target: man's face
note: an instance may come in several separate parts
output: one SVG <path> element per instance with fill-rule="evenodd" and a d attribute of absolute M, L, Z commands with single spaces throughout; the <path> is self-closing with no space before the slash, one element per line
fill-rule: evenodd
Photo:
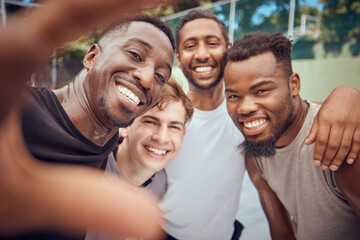
<path fill-rule="evenodd" d="M 276 59 L 271 52 L 252 57 L 246 60 L 235 62 L 227 62 L 224 73 L 226 99 L 228 112 L 238 129 L 243 133 L 246 142 L 243 146 L 247 153 L 255 157 L 260 156 L 270 156 L 275 154 L 275 143 L 292 123 L 293 119 L 293 103 L 291 99 L 289 90 L 288 79 L 277 64 Z"/>
<path fill-rule="evenodd" d="M 223 75 L 222 57 L 227 46 L 220 27 L 217 22 L 211 19 L 201 18 L 187 22 L 180 31 L 178 46 L 177 59 L 177 64 L 181 69 L 191 85 L 197 89 L 204 90 L 210 89 L 220 83 Z"/>
<path fill-rule="evenodd" d="M 85 66 L 89 65 L 87 77 L 89 82 L 88 89 L 85 89 L 92 110 L 97 118 L 104 126 L 110 128 L 128 126 L 134 119 L 155 105 L 159 98 L 161 89 L 170 77 L 174 57 L 170 41 L 163 32 L 151 24 L 144 22 L 132 22 L 126 31 L 117 34 L 109 41 L 105 41 L 99 45 L 94 45 L 85 58 L 84 63 Z"/>
<path fill-rule="evenodd" d="M 154 171 L 159 171 L 165 167 L 175 156 L 179 150 L 181 148 L 185 131 L 185 118 L 186 114 L 182 101 L 169 101 L 164 109 L 160 110 L 156 107 L 152 108 L 143 115 L 135 120 L 133 124 L 126 129 L 128 131 L 127 138 L 130 155 L 130 159 L 144 168 L 150 169 Z"/>

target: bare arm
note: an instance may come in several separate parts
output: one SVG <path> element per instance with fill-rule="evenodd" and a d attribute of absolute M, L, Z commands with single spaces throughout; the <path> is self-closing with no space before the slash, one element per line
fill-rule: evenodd
<path fill-rule="evenodd" d="M 360 150 L 360 104 L 360 91 L 350 87 L 338 87 L 333 91 L 323 103 L 321 108 L 316 116 L 311 130 L 307 140 L 305 143 L 309 145 L 315 142 L 315 147 L 313 157 L 315 163 L 319 165 L 321 163 L 323 170 L 330 166 L 331 170 L 337 170 L 345 159 L 349 164 L 353 163 L 359 154 Z"/>
<path fill-rule="evenodd" d="M 257 190 L 259 195 L 262 206 L 269 223 L 271 235 L 272 239 L 288 239 L 290 240 L 295 238 L 292 227 L 283 205 L 278 198 L 276 194 L 270 187 L 267 182 L 263 179 L 254 161 L 251 157 L 246 157 L 246 167 L 250 178 Z"/>
<path fill-rule="evenodd" d="M 159 224 L 159 213 L 153 197 L 144 193 L 140 196 L 138 192 L 118 179 L 109 182 L 104 178 L 102 173 L 93 169 L 82 167 L 52 165 L 37 161 L 30 156 L 25 147 L 22 137 L 18 115 L 15 110 L 25 85 L 31 73 L 54 48 L 67 41 L 72 40 L 97 25 L 109 23 L 116 16 L 121 16 L 125 13 L 132 13 L 148 3 L 156 4 L 161 0 L 138 0 L 134 1 L 116 0 L 54 0 L 46 2 L 44 7 L 38 8 L 15 20 L 9 22 L 7 29 L 0 29 L 0 182 L 0 235 L 18 233 L 28 230 L 50 228 L 67 233 L 82 232 L 86 227 L 115 236 L 128 236 L 152 239 L 158 239 L 162 233 Z"/>
<path fill-rule="evenodd" d="M 335 174 L 336 181 L 341 191 L 344 195 L 351 206 L 354 210 L 357 216 L 359 224 L 360 224 L 360 184 L 359 186 L 360 178 L 360 157 L 358 157 L 358 158 L 353 165 L 348 165 L 346 164 L 341 167 Z"/>

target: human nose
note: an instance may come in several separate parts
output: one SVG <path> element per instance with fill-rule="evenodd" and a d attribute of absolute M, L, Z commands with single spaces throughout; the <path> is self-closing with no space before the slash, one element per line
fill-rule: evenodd
<path fill-rule="evenodd" d="M 210 56 L 209 52 L 207 48 L 204 44 L 199 44 L 198 48 L 197 49 L 195 54 L 195 58 L 199 60 L 199 61 L 203 61 L 207 60 Z"/>
<path fill-rule="evenodd" d="M 250 97 L 243 97 L 238 103 L 237 109 L 237 113 L 241 115 L 248 115 L 256 111 L 257 109 L 257 105 L 254 100 Z"/>
<path fill-rule="evenodd" d="M 161 125 L 160 128 L 156 129 L 158 130 L 154 132 L 153 136 L 153 140 L 158 141 L 160 143 L 167 143 L 169 140 L 169 132 L 167 126 L 163 125 Z"/>
<path fill-rule="evenodd" d="M 140 67 L 133 71 L 133 78 L 140 82 L 140 83 L 144 88 L 148 90 L 152 90 L 155 79 L 155 72 L 153 67 L 149 66 L 142 66 L 144 67 Z"/>

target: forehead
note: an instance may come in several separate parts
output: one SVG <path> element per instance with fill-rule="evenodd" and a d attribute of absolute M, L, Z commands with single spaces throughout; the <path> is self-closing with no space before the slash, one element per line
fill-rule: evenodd
<path fill-rule="evenodd" d="M 180 42 L 185 41 L 192 38 L 195 39 L 205 38 L 210 36 L 214 36 L 225 41 L 222 30 L 218 23 L 215 20 L 207 18 L 200 18 L 198 19 L 192 20 L 186 23 L 181 30 L 179 38 Z"/>
<path fill-rule="evenodd" d="M 119 33 L 114 36 L 112 40 L 109 44 L 113 43 L 116 44 L 127 42 L 133 39 L 138 39 L 146 43 L 156 50 L 161 49 L 171 56 L 170 52 L 173 53 L 172 47 L 170 41 L 165 33 L 161 30 L 150 23 L 138 21 L 133 21 L 135 22 L 131 22 L 126 30 L 120 30 Z"/>
<path fill-rule="evenodd" d="M 180 101 L 175 101 L 171 100 L 167 102 L 166 101 L 165 108 L 161 110 L 157 107 L 156 106 L 149 110 L 140 117 L 140 118 L 151 117 L 156 118 L 161 122 L 179 122 L 185 124 L 185 116 L 186 114 L 184 106 L 182 102 Z"/>
<path fill-rule="evenodd" d="M 229 61 L 226 65 L 224 72 L 224 78 L 226 87 L 238 85 L 259 81 L 266 79 L 271 79 L 275 81 L 279 79 L 282 79 L 284 75 L 281 69 L 278 65 L 275 57 L 270 51 L 265 53 L 251 57 L 249 59 L 233 62 Z"/>

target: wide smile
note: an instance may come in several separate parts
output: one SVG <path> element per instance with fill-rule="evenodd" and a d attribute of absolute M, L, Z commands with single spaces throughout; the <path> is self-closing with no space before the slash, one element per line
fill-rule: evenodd
<path fill-rule="evenodd" d="M 138 96 L 133 93 L 132 91 L 125 87 L 120 85 L 117 85 L 117 88 L 118 92 L 128 98 L 134 105 L 138 106 L 140 104 L 140 100 Z"/>
<path fill-rule="evenodd" d="M 165 156 L 171 151 L 163 148 L 162 148 L 146 145 L 144 145 L 144 149 L 145 148 L 147 153 L 152 157 L 154 158 L 161 159 L 165 158 Z"/>
<path fill-rule="evenodd" d="M 256 119 L 247 121 L 239 121 L 241 122 L 243 126 L 243 130 L 245 135 L 257 135 L 263 132 L 266 128 L 268 124 L 268 119 L 264 118 L 260 118 Z"/>
<path fill-rule="evenodd" d="M 193 68 L 193 70 L 195 73 L 197 75 L 201 77 L 210 77 L 212 76 L 215 69 L 215 67 L 210 65 L 206 65 L 208 66 L 197 66 Z"/>

